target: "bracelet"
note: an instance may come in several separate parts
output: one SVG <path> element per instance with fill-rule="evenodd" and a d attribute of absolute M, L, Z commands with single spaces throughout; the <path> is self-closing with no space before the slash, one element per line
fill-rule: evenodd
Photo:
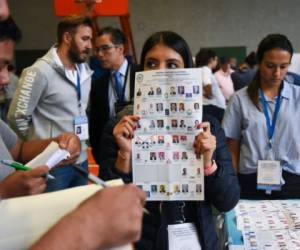
<path fill-rule="evenodd" d="M 217 170 L 217 165 L 215 161 L 216 160 L 212 160 L 212 164 L 210 166 L 206 167 L 204 167 L 204 175 L 207 176 L 211 175 L 213 173 Z"/>
<path fill-rule="evenodd" d="M 128 158 L 121 153 L 119 149 L 118 151 L 118 155 L 121 159 L 127 161 L 132 159 L 130 158 Z"/>
<path fill-rule="evenodd" d="M 212 158 L 211 160 L 211 164 L 209 165 L 204 166 L 204 169 L 208 169 L 208 168 L 212 167 L 212 166 L 215 162 Z"/>

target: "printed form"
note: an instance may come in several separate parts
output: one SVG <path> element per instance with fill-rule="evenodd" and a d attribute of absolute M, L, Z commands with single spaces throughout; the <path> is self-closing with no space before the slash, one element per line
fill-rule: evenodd
<path fill-rule="evenodd" d="M 136 90 L 134 102 L 134 114 L 141 117 L 138 124 L 132 146 L 133 182 L 142 188 L 147 194 L 147 200 L 204 200 L 204 180 L 203 161 L 200 156 L 195 156 L 193 145 L 195 138 L 200 131 L 199 126 L 202 120 L 202 71 L 199 69 L 189 69 L 161 70 L 140 72 L 136 73 L 135 82 Z"/>

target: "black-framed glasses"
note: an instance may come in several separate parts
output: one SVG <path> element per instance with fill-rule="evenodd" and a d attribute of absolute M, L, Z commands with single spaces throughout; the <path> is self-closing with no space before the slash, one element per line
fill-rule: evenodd
<path fill-rule="evenodd" d="M 102 45 L 98 47 L 95 47 L 94 49 L 96 53 L 102 52 L 105 53 L 109 51 L 109 50 L 113 48 L 117 48 L 119 46 L 117 45 L 112 45 L 104 44 L 106 45 Z"/>

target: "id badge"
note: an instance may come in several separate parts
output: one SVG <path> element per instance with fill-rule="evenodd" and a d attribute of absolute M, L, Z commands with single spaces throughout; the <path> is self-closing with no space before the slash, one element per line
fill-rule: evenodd
<path fill-rule="evenodd" d="M 181 223 L 183 224 L 168 225 L 168 234 L 169 250 L 201 250 L 201 245 L 200 245 L 195 224 L 193 223 Z"/>
<path fill-rule="evenodd" d="M 88 121 L 87 116 L 76 116 L 74 120 L 74 133 L 78 136 L 81 141 L 89 139 L 88 138 Z"/>
<path fill-rule="evenodd" d="M 264 161 L 258 161 L 257 183 L 257 189 L 264 190 L 266 190 L 270 192 L 273 190 L 281 191 L 281 182 L 282 170 L 280 165 L 280 161 L 266 160 L 262 160 Z"/>

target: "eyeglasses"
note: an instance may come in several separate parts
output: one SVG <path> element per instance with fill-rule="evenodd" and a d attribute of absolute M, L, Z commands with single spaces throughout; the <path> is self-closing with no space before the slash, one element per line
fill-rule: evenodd
<path fill-rule="evenodd" d="M 98 47 L 94 47 L 96 48 L 94 49 L 96 53 L 100 53 L 101 52 L 105 53 L 109 51 L 109 50 L 113 48 L 117 48 L 119 46 L 117 45 L 112 45 L 104 44 L 106 45 L 102 45 Z"/>

